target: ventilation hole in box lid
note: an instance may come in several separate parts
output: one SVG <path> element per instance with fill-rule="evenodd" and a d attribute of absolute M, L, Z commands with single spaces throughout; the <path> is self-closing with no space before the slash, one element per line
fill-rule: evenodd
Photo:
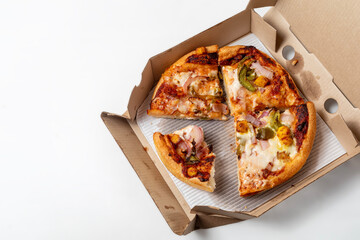
<path fill-rule="evenodd" d="M 282 53 L 283 57 L 287 60 L 291 60 L 293 59 L 295 55 L 295 51 L 293 47 L 289 45 L 288 45 L 284 47 L 282 51 Z"/>
<path fill-rule="evenodd" d="M 325 101 L 324 106 L 327 112 L 330 113 L 336 113 L 338 110 L 338 104 L 336 100 L 331 98 L 330 98 Z"/>

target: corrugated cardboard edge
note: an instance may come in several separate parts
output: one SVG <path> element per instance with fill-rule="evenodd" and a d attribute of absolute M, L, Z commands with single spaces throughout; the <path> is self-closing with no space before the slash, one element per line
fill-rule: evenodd
<path fill-rule="evenodd" d="M 128 119 L 112 113 L 102 112 L 101 118 L 118 145 L 124 153 L 127 158 L 131 159 L 130 163 L 166 221 L 173 232 L 179 235 L 184 235 L 196 229 L 203 228 L 209 228 L 237 222 L 240 220 L 214 214 L 197 214 L 191 213 L 189 209 L 184 207 L 184 205 L 179 203 L 179 196 L 176 197 L 161 174 L 158 168 L 149 156 L 148 151 L 141 143 L 137 136 L 131 127 Z M 132 142 L 132 144 L 125 144 L 128 142 Z"/>
<path fill-rule="evenodd" d="M 133 168 L 142 182 L 171 229 L 177 234 L 182 235 L 185 231 L 191 221 L 193 221 L 196 215 L 194 214 L 190 215 L 184 211 L 183 207 L 180 204 L 165 181 L 142 145 L 126 119 L 116 115 L 103 112 L 101 115 L 102 120 L 127 158 L 131 159 L 130 163 Z M 125 144 L 130 142 L 133 144 Z"/>

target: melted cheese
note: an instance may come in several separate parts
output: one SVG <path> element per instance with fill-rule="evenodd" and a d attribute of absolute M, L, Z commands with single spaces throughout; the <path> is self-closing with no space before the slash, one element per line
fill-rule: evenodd
<path fill-rule="evenodd" d="M 179 86 L 183 86 L 186 81 L 193 75 L 193 72 L 182 72 L 175 74 L 173 78 L 173 82 L 177 85 Z"/>
<path fill-rule="evenodd" d="M 181 137 L 184 141 L 185 140 L 184 135 L 189 135 L 192 130 L 193 130 L 194 126 L 195 125 L 190 125 L 182 129 L 175 131 L 174 134 L 176 134 L 180 136 L 180 139 Z"/>
<path fill-rule="evenodd" d="M 289 156 L 292 160 L 298 152 L 297 151 L 295 139 L 292 145 L 286 146 L 282 144 L 277 136 L 271 139 L 267 140 L 269 145 L 267 149 L 263 150 L 258 139 L 254 145 L 253 140 L 256 134 L 251 124 L 249 122 L 249 131 L 243 134 L 236 132 L 237 145 L 240 145 L 241 155 L 240 163 L 243 169 L 242 176 L 242 183 L 245 184 L 252 183 L 259 187 L 266 184 L 267 180 L 262 178 L 259 174 L 261 174 L 262 170 L 267 169 L 273 172 L 280 171 L 285 165 L 285 163 L 277 158 L 277 153 L 285 151 Z M 270 127 L 270 115 L 262 118 L 261 117 L 261 121 L 265 121 L 266 123 L 265 127 Z M 282 124 L 290 126 L 291 123 L 282 122 Z"/>
<path fill-rule="evenodd" d="M 211 79 L 216 79 L 218 76 L 218 71 L 216 70 L 211 70 L 208 75 Z"/>
<path fill-rule="evenodd" d="M 239 90 L 244 87 L 240 84 L 240 83 L 238 79 L 238 69 L 236 68 L 234 69 L 230 67 L 224 67 L 222 68 L 224 75 L 224 76 L 226 79 L 227 84 L 229 92 L 230 98 L 231 99 L 239 99 L 243 97 L 244 96 L 240 96 L 241 91 Z"/>

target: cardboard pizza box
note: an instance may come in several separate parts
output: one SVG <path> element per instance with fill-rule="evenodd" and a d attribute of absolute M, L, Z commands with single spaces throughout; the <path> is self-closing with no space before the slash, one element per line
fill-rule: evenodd
<path fill-rule="evenodd" d="M 245 10 L 166 51 L 150 58 L 142 73 L 141 83 L 132 90 L 127 111 L 123 114 L 103 112 L 101 116 L 105 124 L 131 164 L 170 227 L 176 234 L 183 235 L 199 228 L 208 228 L 223 225 L 256 217 L 261 215 L 282 201 L 354 156 L 360 152 L 358 141 L 360 137 L 360 96 L 357 92 L 357 80 L 360 75 L 360 70 L 352 67 L 360 53 L 357 42 L 359 38 L 360 6 L 353 1 L 343 1 L 332 4 L 324 0 L 315 1 L 305 0 L 301 1 L 291 0 L 251 0 Z M 344 149 L 346 153 L 284 191 L 255 209 L 249 211 L 237 212 L 227 211 L 209 206 L 199 206 L 190 208 L 181 193 L 177 188 L 159 159 L 142 133 L 135 119 L 137 111 L 159 79 L 163 71 L 180 57 L 198 47 L 216 44 L 222 47 L 249 33 L 256 35 L 275 59 L 291 74 L 298 87 L 307 100 L 314 102 L 319 116 L 325 121 Z M 295 55 L 296 65 L 283 57 L 283 50 L 287 45 L 295 48 Z M 325 109 L 325 103 L 330 99 L 337 102 L 338 108 L 335 113 L 330 113 Z M 272 7 L 263 18 L 252 9 L 266 6 Z M 343 27 L 355 23 L 353 31 L 344 31 Z"/>

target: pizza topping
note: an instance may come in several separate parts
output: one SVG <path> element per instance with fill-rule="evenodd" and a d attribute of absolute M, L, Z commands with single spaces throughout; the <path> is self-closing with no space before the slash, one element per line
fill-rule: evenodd
<path fill-rule="evenodd" d="M 236 131 L 240 133 L 244 133 L 248 132 L 249 129 L 247 121 L 243 120 L 239 121 L 237 121 L 236 124 Z"/>
<path fill-rule="evenodd" d="M 199 85 L 200 83 L 201 82 L 206 81 L 209 79 L 206 77 L 202 76 L 198 76 L 196 77 L 191 77 L 185 82 L 183 86 L 182 85 L 185 95 L 187 92 L 187 88 L 188 90 L 189 85 L 196 81 L 196 85 Z"/>
<path fill-rule="evenodd" d="M 199 158 L 195 157 L 197 156 L 192 155 L 191 156 L 186 158 L 185 164 L 190 165 L 196 164 L 199 163 Z"/>
<path fill-rule="evenodd" d="M 179 135 L 175 134 L 172 134 L 171 138 L 170 139 L 173 144 L 175 144 L 179 143 L 181 139 Z"/>
<path fill-rule="evenodd" d="M 284 111 L 286 112 L 281 113 L 280 118 L 281 122 L 287 124 L 287 125 L 291 125 L 294 120 L 294 116 L 289 112 L 289 110 Z"/>
<path fill-rule="evenodd" d="M 259 120 L 253 116 L 249 114 L 248 113 L 245 117 L 245 121 L 246 120 L 251 123 L 256 127 L 259 127 L 264 125 L 265 123 Z"/>
<path fill-rule="evenodd" d="M 185 84 L 192 75 L 194 73 L 190 71 L 186 72 L 180 72 L 175 74 L 172 79 L 173 79 L 173 81 L 176 85 L 180 86 L 184 86 Z"/>
<path fill-rule="evenodd" d="M 212 111 L 217 112 L 224 113 L 222 114 L 227 114 L 229 111 L 227 105 L 226 105 L 222 103 L 213 103 L 211 107 Z"/>
<path fill-rule="evenodd" d="M 211 152 L 208 146 L 206 144 L 205 146 L 200 148 L 196 151 L 196 155 L 195 155 L 198 159 L 202 159 L 203 158 Z"/>
<path fill-rule="evenodd" d="M 252 81 L 256 79 L 256 74 L 254 70 L 252 69 L 249 70 L 248 68 L 247 75 L 247 80 Z"/>
<path fill-rule="evenodd" d="M 284 162 L 288 162 L 292 159 L 290 159 L 290 154 L 284 151 L 280 152 L 277 152 L 277 157 L 278 159 L 284 161 Z"/>
<path fill-rule="evenodd" d="M 179 103 L 179 104 L 178 108 L 179 112 L 183 113 L 187 113 L 188 112 L 190 108 L 190 104 L 192 104 L 186 99 L 181 99 Z"/>
<path fill-rule="evenodd" d="M 179 134 L 183 139 L 191 143 L 197 147 L 199 147 L 202 143 L 204 140 L 204 136 L 202 128 L 199 127 L 194 125 L 191 125 L 181 130 L 176 131 L 175 134 Z"/>
<path fill-rule="evenodd" d="M 204 100 L 197 98 L 192 98 L 194 97 L 190 98 L 189 97 L 189 101 L 193 104 L 193 109 L 191 110 L 195 113 L 198 113 L 205 109 L 206 108 L 206 104 L 205 104 Z"/>
<path fill-rule="evenodd" d="M 204 47 L 200 47 L 195 50 L 196 54 L 202 54 L 206 53 L 206 48 Z"/>
<path fill-rule="evenodd" d="M 262 66 L 261 65 L 259 62 L 260 61 L 256 61 L 251 64 L 251 68 L 255 70 L 256 74 L 259 76 L 263 76 L 271 80 L 273 79 L 273 72 L 269 70 Z"/>
<path fill-rule="evenodd" d="M 197 175 L 198 172 L 196 168 L 194 167 L 190 167 L 189 169 L 188 167 L 187 173 L 189 177 L 193 177 Z"/>
<path fill-rule="evenodd" d="M 178 155 L 182 155 L 185 154 L 185 156 L 186 158 L 191 156 L 192 150 L 192 146 L 189 142 L 185 141 L 181 141 L 177 146 L 177 151 L 178 149 L 180 153 L 183 153 Z"/>
<path fill-rule="evenodd" d="M 252 92 L 253 92 L 257 89 L 247 80 L 246 72 L 247 74 L 247 69 L 246 65 L 243 65 L 240 70 L 239 73 L 238 79 L 239 79 L 240 84 L 246 88 L 248 90 Z"/>
<path fill-rule="evenodd" d="M 268 79 L 267 78 L 263 76 L 258 76 L 260 77 L 256 78 L 255 82 L 254 82 L 257 86 L 262 87 L 262 88 L 266 86 L 268 82 Z"/>
<path fill-rule="evenodd" d="M 189 89 L 190 95 L 195 96 L 203 96 L 207 98 L 212 98 L 221 97 L 223 93 L 223 92 L 220 86 L 219 80 L 216 79 L 212 80 L 207 77 L 198 77 L 191 79 L 190 84 L 187 88 Z"/>
<path fill-rule="evenodd" d="M 191 83 L 197 79 L 198 78 L 189 77 L 183 84 L 182 86 L 183 90 L 184 93 L 187 94 L 188 88 L 188 87 Z"/>
<path fill-rule="evenodd" d="M 269 116 L 271 110 L 264 110 L 259 117 L 259 119 L 261 119 L 265 117 Z"/>
<path fill-rule="evenodd" d="M 285 145 L 286 146 L 290 146 L 293 142 L 293 141 L 289 127 L 285 126 L 282 126 L 278 128 L 277 135 L 281 143 Z"/>
<path fill-rule="evenodd" d="M 275 133 L 271 128 L 267 127 L 263 128 L 261 128 L 257 129 L 256 139 L 267 140 L 275 137 Z"/>
<path fill-rule="evenodd" d="M 234 71 L 230 71 L 230 79 L 231 77 L 233 78 L 228 80 L 230 81 L 232 80 L 231 84 L 229 85 L 230 95 L 233 100 L 238 100 L 236 99 L 243 100 L 245 97 L 245 91 L 244 87 L 242 87 L 240 83 L 235 77 L 236 75 L 237 77 L 237 68 L 234 73 Z M 231 75 L 232 74 L 234 75 Z"/>
<path fill-rule="evenodd" d="M 270 122 L 270 126 L 276 131 L 278 130 L 278 128 L 282 126 L 281 122 L 280 121 L 280 111 L 276 110 L 278 111 L 273 111 L 271 114 Z"/>
<path fill-rule="evenodd" d="M 238 66 L 240 67 L 248 60 L 250 59 L 250 56 L 245 56 L 239 61 Z"/>
<path fill-rule="evenodd" d="M 270 147 L 270 145 L 268 141 L 266 140 L 260 140 L 259 143 L 260 141 L 260 145 L 263 151 L 264 150 L 265 150 Z"/>

